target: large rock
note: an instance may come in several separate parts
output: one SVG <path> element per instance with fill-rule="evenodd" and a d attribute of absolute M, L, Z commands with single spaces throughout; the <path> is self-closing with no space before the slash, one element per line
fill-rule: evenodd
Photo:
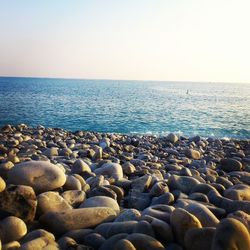
<path fill-rule="evenodd" d="M 216 229 L 212 244 L 212 250 L 222 250 L 226 249 L 243 250 L 249 250 L 250 248 L 250 239 L 248 231 L 246 227 L 239 221 L 235 219 L 231 218 L 227 218 L 222 220 L 221 220 L 219 224 Z"/>
<path fill-rule="evenodd" d="M 86 208 L 72 209 L 61 212 L 51 212 L 47 213 L 40 217 L 39 221 L 43 225 L 48 228 L 48 231 L 50 231 L 57 235 L 60 235 L 69 231 L 77 229 L 81 229 L 90 228 L 102 223 L 114 220 L 116 216 L 116 212 L 112 209 L 108 207 L 89 207 L 91 208 Z"/>
<path fill-rule="evenodd" d="M 13 241 L 17 241 L 23 237 L 27 232 L 27 228 L 25 223 L 19 218 L 12 216 L 10 216 L 0 221 L 0 236 L 2 243 L 7 243 Z"/>
<path fill-rule="evenodd" d="M 7 212 L 7 213 L 18 217 L 22 219 L 26 222 L 30 222 L 34 219 L 36 211 L 37 205 L 37 201 L 35 193 L 32 187 L 21 185 L 9 185 L 4 191 L 0 193 L 0 211 L 2 211 Z"/>
<path fill-rule="evenodd" d="M 113 177 L 116 180 L 122 179 L 123 177 L 123 173 L 122 166 L 120 164 L 116 163 L 106 163 L 101 166 L 101 167 L 94 170 L 94 172 L 98 175 L 104 175 L 109 177 Z"/>
<path fill-rule="evenodd" d="M 181 208 L 176 208 L 172 213 L 170 217 L 170 222 L 177 240 L 177 242 L 184 246 L 184 241 L 185 235 L 187 232 L 189 230 L 193 228 L 201 228 L 202 226 L 199 220 L 193 215 L 187 211 Z"/>
<path fill-rule="evenodd" d="M 220 163 L 221 163 L 221 167 L 224 171 L 229 172 L 236 171 L 240 171 L 242 168 L 242 163 L 237 160 L 236 160 L 232 158 L 225 158 L 227 159 L 222 159 Z"/>
<path fill-rule="evenodd" d="M 116 200 L 113 199 L 109 197 L 105 196 L 95 196 L 90 198 L 89 198 L 84 201 L 80 206 L 80 208 L 84 208 L 99 207 L 107 207 L 112 208 L 118 215 L 120 211 L 120 208 Z"/>
<path fill-rule="evenodd" d="M 16 165 L 9 171 L 8 176 L 8 182 L 12 184 L 21 185 L 25 185 L 33 187 L 36 193 L 40 193 L 58 188 L 64 185 L 65 181 L 66 181 L 66 177 L 62 170 L 57 166 L 47 161 L 27 161 Z"/>

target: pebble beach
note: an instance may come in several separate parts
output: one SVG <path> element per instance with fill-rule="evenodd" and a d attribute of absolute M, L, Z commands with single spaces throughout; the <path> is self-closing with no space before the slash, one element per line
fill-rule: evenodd
<path fill-rule="evenodd" d="M 199 136 L 187 137 L 172 133 L 163 136 L 116 134 L 81 131 L 72 132 L 64 129 L 39 126 L 33 128 L 21 123 L 20 125 L 6 125 L 0 129 L 0 236 L 1 242 L 0 249 L 9 250 L 18 249 L 22 250 L 41 249 L 52 250 L 85 249 L 116 250 L 154 250 L 158 249 L 177 250 L 222 250 L 227 249 L 250 250 L 250 139 L 230 139 L 206 138 Z"/>

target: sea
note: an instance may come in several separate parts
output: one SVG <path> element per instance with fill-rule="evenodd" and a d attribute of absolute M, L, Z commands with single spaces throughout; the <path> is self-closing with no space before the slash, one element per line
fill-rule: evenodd
<path fill-rule="evenodd" d="M 250 84 L 244 83 L 189 82 L 114 80 L 97 80 L 38 78 L 0 77 L 0 126 L 7 124 L 17 124 L 24 123 L 33 127 L 40 125 L 55 128 L 62 128 L 72 131 L 82 130 L 113 133 L 134 134 L 145 134 L 163 136 L 171 132 L 186 136 L 200 135 L 204 137 L 250 139 Z"/>

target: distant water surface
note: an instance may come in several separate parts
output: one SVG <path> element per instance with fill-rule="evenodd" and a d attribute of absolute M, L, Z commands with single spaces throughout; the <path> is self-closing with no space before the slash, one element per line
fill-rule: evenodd
<path fill-rule="evenodd" d="M 189 136 L 197 134 L 203 136 L 245 138 L 250 138 L 250 84 L 212 83 L 170 82 L 99 80 L 84 80 L 33 78 L 16 78 L 0 77 L 0 125 L 25 123 L 31 126 L 36 126 L 40 124 L 50 127 L 59 127 L 71 130 L 86 130 L 102 132 L 164 134 L 170 132 L 175 132 Z"/>

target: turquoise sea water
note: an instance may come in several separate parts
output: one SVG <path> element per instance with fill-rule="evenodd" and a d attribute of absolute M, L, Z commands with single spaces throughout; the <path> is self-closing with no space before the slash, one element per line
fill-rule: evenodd
<path fill-rule="evenodd" d="M 170 132 L 176 132 L 189 136 L 198 134 L 207 137 L 211 136 L 218 137 L 250 138 L 250 84 L 213 83 L 169 82 L 159 82 L 104 80 L 82 80 L 33 78 L 16 78 L 0 77 L 0 125 L 25 123 L 31 126 L 35 126 L 39 124 L 50 127 L 59 127 L 71 130 L 86 130 L 102 132 L 164 134 Z"/>

